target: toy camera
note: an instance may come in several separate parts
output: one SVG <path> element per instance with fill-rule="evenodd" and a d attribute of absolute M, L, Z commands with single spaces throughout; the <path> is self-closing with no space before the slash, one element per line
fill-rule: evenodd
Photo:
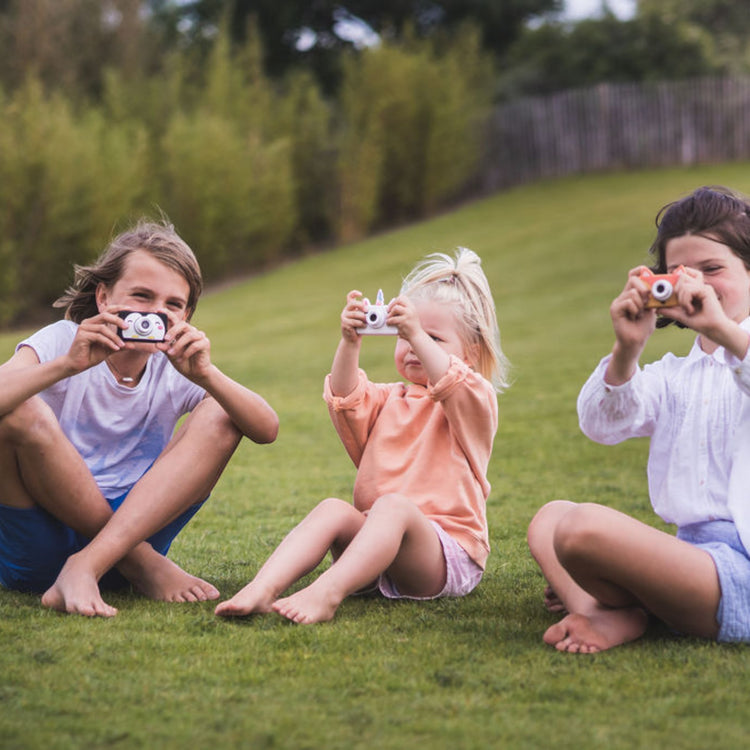
<path fill-rule="evenodd" d="M 119 329 L 119 334 L 123 341 L 139 341 L 160 342 L 164 341 L 168 323 L 167 315 L 160 313 L 143 313 L 131 311 L 122 311 L 117 314 L 127 323 L 126 329 Z"/>
<path fill-rule="evenodd" d="M 654 308 L 673 307 L 678 305 L 676 294 L 674 290 L 678 277 L 684 270 L 684 266 L 679 266 L 672 274 L 655 274 L 648 269 L 644 270 L 639 276 L 650 288 L 650 295 L 646 305 L 647 308 Z"/>
<path fill-rule="evenodd" d="M 358 329 L 361 335 L 397 335 L 398 331 L 396 327 L 392 326 L 386 324 L 387 314 L 387 306 L 384 302 L 383 294 L 382 290 L 378 290 L 376 301 L 374 305 L 370 303 L 369 299 L 365 298 L 364 301 L 366 305 L 366 326 Z"/>

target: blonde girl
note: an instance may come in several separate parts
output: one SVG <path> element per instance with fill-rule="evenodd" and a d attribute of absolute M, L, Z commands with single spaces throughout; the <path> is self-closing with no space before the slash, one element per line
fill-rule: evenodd
<path fill-rule="evenodd" d="M 336 498 L 323 500 L 283 541 L 246 588 L 216 608 L 217 614 L 228 616 L 273 611 L 299 624 L 330 620 L 345 597 L 371 588 L 390 598 L 426 599 L 466 595 L 480 582 L 489 551 L 485 504 L 490 488 L 486 475 L 497 425 L 497 393 L 506 386 L 507 364 L 501 349 L 493 299 L 477 254 L 461 248 L 453 258 L 443 254 L 431 254 L 406 277 L 400 295 L 389 304 L 387 323 L 399 329 L 394 356 L 397 371 L 406 382 L 372 383 L 358 366 L 366 306 L 359 291 L 350 291 L 341 318 L 341 338 L 323 391 L 333 423 L 357 470 L 352 504 Z M 279 598 L 288 587 L 319 565 L 330 549 L 334 563 L 310 585 L 286 598 Z"/>

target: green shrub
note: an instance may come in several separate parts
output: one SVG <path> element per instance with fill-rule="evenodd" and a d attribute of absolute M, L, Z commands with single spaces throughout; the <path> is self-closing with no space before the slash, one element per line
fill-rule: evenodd
<path fill-rule="evenodd" d="M 403 46 L 387 44 L 346 59 L 340 97 L 341 119 L 338 140 L 339 153 L 338 192 L 338 230 L 341 239 L 349 240 L 363 235 L 374 226 L 423 215 L 458 194 L 473 174 L 479 151 L 478 127 L 488 108 L 490 66 L 488 60 L 481 52 L 477 33 L 467 29 L 443 50 L 431 42 L 414 40 Z"/>
<path fill-rule="evenodd" d="M 164 182 L 162 206 L 198 255 L 206 278 L 217 278 L 232 271 L 251 268 L 266 260 L 287 240 L 294 228 L 295 215 L 288 144 L 283 139 L 266 143 L 255 133 L 242 133 L 234 123 L 219 116 L 200 112 L 190 116 L 177 113 L 167 128 L 160 144 L 164 159 Z"/>
<path fill-rule="evenodd" d="M 14 96 L 2 103 L 3 128 L 0 137 L 0 230 L 3 270 L 0 283 L 3 299 L 0 323 L 6 323 L 36 308 L 47 305 L 60 294 L 70 277 L 72 264 L 89 260 L 101 249 L 102 239 L 111 232 L 115 220 L 129 214 L 140 201 L 144 187 L 147 144 L 143 130 L 132 125 L 117 126 L 107 121 L 98 110 L 89 107 L 77 114 L 61 95 L 45 96 L 38 82 L 31 78 Z"/>
<path fill-rule="evenodd" d="M 279 104 L 278 126 L 287 135 L 291 150 L 291 161 L 297 209 L 299 218 L 296 238 L 297 244 L 324 239 L 331 235 L 334 218 L 333 202 L 335 195 L 334 187 L 336 175 L 335 148 L 331 132 L 332 113 L 329 104 L 325 101 L 313 76 L 307 71 L 300 71 L 288 76 L 284 95 Z"/>

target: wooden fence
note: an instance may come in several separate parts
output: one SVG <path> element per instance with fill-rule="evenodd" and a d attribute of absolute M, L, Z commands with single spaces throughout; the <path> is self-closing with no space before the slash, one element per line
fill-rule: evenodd
<path fill-rule="evenodd" d="M 481 182 L 487 191 L 540 179 L 609 169 L 640 168 L 750 160 L 750 78 L 703 78 L 686 81 L 634 84 L 602 84 L 592 88 L 567 91 L 548 96 L 523 98 L 497 107 L 490 120 L 486 150 L 481 170 Z"/>

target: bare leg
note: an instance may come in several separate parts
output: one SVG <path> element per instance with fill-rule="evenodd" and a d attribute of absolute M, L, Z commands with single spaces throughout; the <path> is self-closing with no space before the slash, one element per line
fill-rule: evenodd
<path fill-rule="evenodd" d="M 112 516 L 112 510 L 100 491 L 83 460 L 64 434 L 49 407 L 40 398 L 32 398 L 0 420 L 0 497 L 3 503 L 12 507 L 25 508 L 42 507 L 64 523 L 85 536 L 93 538 Z M 102 600 L 97 586 L 91 595 L 80 600 L 78 612 L 87 615 L 113 616 L 117 611 Z M 157 554 L 145 543 L 132 553 L 135 559 Z"/>
<path fill-rule="evenodd" d="M 211 399 L 206 399 L 190 414 L 157 461 L 133 488 L 123 504 L 85 548 L 69 558 L 52 587 L 43 596 L 42 605 L 65 611 L 87 614 L 88 602 L 101 598 L 98 592 L 98 579 L 115 564 L 142 591 L 152 598 L 170 601 L 199 601 L 218 597 L 218 592 L 211 584 L 188 574 L 176 565 L 152 550 L 150 555 L 135 557 L 129 554 L 145 539 L 209 494 L 239 442 L 239 433 L 219 405 Z"/>
<path fill-rule="evenodd" d="M 445 584 L 445 561 L 440 541 L 434 529 L 422 512 L 407 499 L 397 495 L 386 495 L 376 501 L 361 528 L 338 560 L 311 585 L 287 598 L 277 600 L 272 607 L 274 611 L 298 623 L 309 624 L 332 619 L 342 600 L 375 579 L 386 570 L 403 593 L 420 596 L 428 596 L 438 593 Z"/>
<path fill-rule="evenodd" d="M 273 603 L 288 587 L 314 569 L 321 563 L 331 548 L 337 556 L 348 545 L 364 523 L 366 517 L 349 503 L 335 498 L 328 498 L 313 509 L 304 520 L 290 532 L 272 554 L 251 582 L 231 598 L 219 604 L 215 610 L 216 615 L 235 616 L 271 612 Z"/>
<path fill-rule="evenodd" d="M 603 506 L 556 501 L 543 507 L 532 521 L 529 530 L 529 546 L 549 584 L 569 614 L 545 632 L 544 641 L 561 650 L 584 653 L 600 651 L 637 638 L 645 631 L 648 611 L 681 631 L 714 638 L 718 628 L 715 617 L 720 594 L 717 574 L 711 557 L 705 552 L 619 512 Z"/>

